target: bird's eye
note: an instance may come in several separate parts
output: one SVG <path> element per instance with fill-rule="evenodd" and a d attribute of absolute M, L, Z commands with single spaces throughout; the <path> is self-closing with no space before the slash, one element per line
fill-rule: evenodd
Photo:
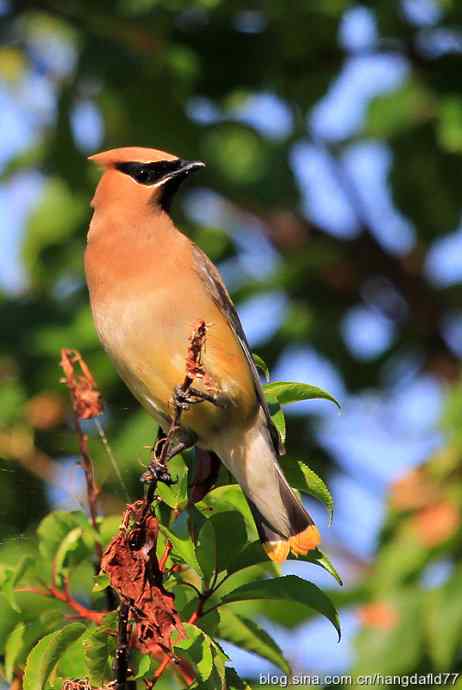
<path fill-rule="evenodd" d="M 146 184 L 150 182 L 151 180 L 151 172 L 149 168 L 141 167 L 135 174 L 135 178 L 138 182 L 142 184 Z"/>
<path fill-rule="evenodd" d="M 178 159 L 171 161 L 160 161 L 144 163 L 138 162 L 121 162 L 115 165 L 116 169 L 133 178 L 137 183 L 145 185 L 153 185 L 160 181 L 168 175 L 180 171 L 183 162 Z"/>

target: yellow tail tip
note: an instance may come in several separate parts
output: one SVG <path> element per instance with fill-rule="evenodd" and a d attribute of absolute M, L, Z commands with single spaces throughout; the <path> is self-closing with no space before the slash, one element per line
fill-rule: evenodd
<path fill-rule="evenodd" d="M 305 530 L 289 538 L 290 550 L 296 555 L 306 555 L 309 551 L 314 549 L 320 544 L 321 538 L 318 528 L 314 524 L 308 526 Z"/>
<path fill-rule="evenodd" d="M 273 541 L 263 543 L 263 547 L 268 557 L 274 562 L 280 564 L 287 560 L 290 550 L 297 556 L 305 555 L 311 550 L 315 549 L 320 543 L 321 539 L 318 528 L 314 525 L 309 525 L 305 530 L 291 537 L 287 540 Z"/>
<path fill-rule="evenodd" d="M 268 556 L 272 561 L 280 564 L 287 560 L 289 553 L 290 548 L 289 541 L 283 540 L 285 541 L 272 541 L 263 543 L 263 548 Z"/>

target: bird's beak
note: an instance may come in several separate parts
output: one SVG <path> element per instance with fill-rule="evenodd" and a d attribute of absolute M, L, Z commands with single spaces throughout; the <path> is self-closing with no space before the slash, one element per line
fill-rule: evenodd
<path fill-rule="evenodd" d="M 165 174 L 155 186 L 162 186 L 166 183 L 174 179 L 175 179 L 179 182 L 183 180 L 193 172 L 201 168 L 205 167 L 205 163 L 201 161 L 191 161 L 180 159 L 173 162 L 171 171 Z"/>
<path fill-rule="evenodd" d="M 179 159 L 178 164 L 179 162 L 178 168 L 175 174 L 183 174 L 181 175 L 189 174 L 201 168 L 205 167 L 205 163 L 201 161 L 197 160 L 191 161 Z"/>

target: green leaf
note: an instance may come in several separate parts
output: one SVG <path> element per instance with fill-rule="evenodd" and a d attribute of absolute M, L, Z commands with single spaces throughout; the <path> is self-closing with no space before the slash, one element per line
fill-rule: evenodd
<path fill-rule="evenodd" d="M 207 681 L 212 672 L 213 661 L 212 646 L 212 640 L 201 629 L 194 625 L 189 623 L 182 623 L 186 635 L 182 638 L 179 636 L 178 631 L 174 631 L 174 649 L 191 662 L 192 662 L 198 673 L 200 680 Z"/>
<path fill-rule="evenodd" d="M 208 585 L 213 575 L 216 571 L 217 553 L 216 554 L 217 548 L 215 530 L 211 519 L 205 521 L 200 530 L 196 546 L 196 555 L 202 571 L 206 585 Z"/>
<path fill-rule="evenodd" d="M 94 577 L 94 583 L 92 588 L 92 592 L 100 592 L 105 590 L 110 584 L 110 580 L 108 576 L 104 573 L 100 573 Z"/>
<path fill-rule="evenodd" d="M 25 623 L 21 622 L 14 628 L 5 645 L 5 677 L 11 682 L 15 669 L 20 665 L 22 665 L 33 644 L 41 637 L 45 634 L 46 630 L 52 627 L 43 622 L 42 618 L 37 621 Z M 62 612 L 61 614 L 61 622 L 62 620 Z"/>
<path fill-rule="evenodd" d="M 228 667 L 226 669 L 226 686 L 227 690 L 251 690 L 251 686 L 247 682 L 240 678 L 234 668 Z"/>
<path fill-rule="evenodd" d="M 264 658 L 280 668 L 286 674 L 290 674 L 290 667 L 281 650 L 274 640 L 262 629 L 253 621 L 243 616 L 235 614 L 228 608 L 222 608 L 219 612 L 219 622 L 215 632 L 215 635 L 222 639 L 232 643 L 240 648 Z"/>
<path fill-rule="evenodd" d="M 260 356 L 255 353 L 252 353 L 252 357 L 258 369 L 262 371 L 264 375 L 266 382 L 270 382 L 270 374 L 269 369 L 266 363 Z"/>
<path fill-rule="evenodd" d="M 334 397 L 322 389 L 312 385 L 295 382 L 273 382 L 275 383 L 265 384 L 264 389 L 266 395 L 270 398 L 275 397 L 281 405 L 303 400 L 316 399 L 325 399 L 331 401 L 340 408 L 340 405 Z"/>
<path fill-rule="evenodd" d="M 330 560 L 321 550 L 317 548 L 310 551 L 304 556 L 298 557 L 298 560 L 301 560 L 312 563 L 321 567 L 333 576 L 338 583 L 338 584 L 342 586 L 343 582 L 338 573 L 336 569 Z M 292 556 L 293 559 L 297 559 L 297 557 Z"/>
<path fill-rule="evenodd" d="M 44 637 L 40 641 L 32 650 L 28 656 L 26 664 L 23 685 L 23 690 L 42 690 L 47 682 L 49 676 L 60 657 L 66 650 L 85 630 L 85 625 L 78 623 L 73 623 L 61 629 Z"/>
<path fill-rule="evenodd" d="M 334 504 L 333 499 L 328 488 L 322 479 L 305 463 L 297 460 L 293 460 L 287 457 L 283 457 L 279 459 L 281 467 L 290 485 L 302 492 L 310 495 L 324 503 L 327 509 L 329 517 L 329 525 L 332 521 Z"/>
<path fill-rule="evenodd" d="M 231 485 L 220 486 L 214 489 L 205 496 L 202 500 L 195 504 L 195 508 L 203 515 L 208 518 L 216 514 L 231 511 L 237 511 L 242 515 L 247 533 L 247 541 L 252 542 L 258 537 L 254 520 L 244 494 L 242 490 L 238 484 L 229 484 Z"/>
<path fill-rule="evenodd" d="M 17 660 L 24 646 L 24 639 L 26 630 L 26 626 L 22 621 L 16 625 L 11 634 L 8 638 L 5 647 L 5 674 L 6 680 L 11 682 L 16 665 Z"/>
<path fill-rule="evenodd" d="M 174 482 L 171 486 L 163 483 L 158 483 L 157 492 L 161 499 L 170 507 L 176 510 L 181 510 L 186 506 L 188 499 L 188 468 L 182 456 L 178 455 L 169 461 L 169 471 Z"/>
<path fill-rule="evenodd" d="M 293 575 L 247 583 L 225 595 L 220 605 L 233 602 L 266 599 L 286 600 L 297 605 L 303 604 L 323 615 L 331 622 L 337 631 L 340 641 L 340 627 L 337 612 L 329 598 L 317 587 L 312 583 Z"/>
<path fill-rule="evenodd" d="M 10 605 L 16 612 L 20 613 L 21 611 L 16 600 L 15 588 L 19 581 L 23 578 L 29 567 L 33 562 L 32 556 L 26 555 L 21 560 L 15 570 L 7 570 L 1 587 L 3 593 Z"/>
<path fill-rule="evenodd" d="M 112 674 L 111 667 L 109 660 L 110 654 L 115 650 L 115 638 L 108 634 L 108 629 L 102 625 L 94 629 L 83 642 L 84 656 L 87 673 L 92 685 L 102 686 L 105 681 L 110 679 Z"/>
<path fill-rule="evenodd" d="M 243 516 L 235 510 L 217 513 L 205 521 L 199 533 L 196 551 L 197 556 L 206 580 L 209 580 L 213 573 L 219 573 L 233 567 L 236 557 L 244 548 L 247 544 L 247 532 Z"/>
<path fill-rule="evenodd" d="M 272 396 L 267 396 L 265 394 L 268 404 L 270 412 L 271 418 L 281 438 L 283 445 L 286 440 L 286 425 L 285 416 L 282 407 L 276 397 Z"/>
<path fill-rule="evenodd" d="M 266 561 L 271 562 L 264 550 L 259 540 L 256 540 L 247 545 L 234 560 L 230 569 L 230 572 L 234 572 Z"/>
<path fill-rule="evenodd" d="M 78 547 L 82 537 L 82 531 L 81 527 L 76 527 L 69 532 L 68 532 L 59 546 L 54 559 L 55 569 L 55 573 L 58 583 L 64 570 L 64 564 L 69 553 L 75 551 Z"/>
<path fill-rule="evenodd" d="M 182 538 L 178 536 L 173 532 L 164 526 L 160 524 L 160 530 L 165 537 L 172 543 L 173 549 L 170 556 L 173 561 L 183 563 L 188 565 L 192 568 L 199 574 L 201 574 L 201 568 L 198 562 L 192 541 L 188 538 Z"/>
<path fill-rule="evenodd" d="M 88 519 L 82 512 L 76 512 L 69 513 L 62 511 L 56 511 L 47 515 L 41 522 L 37 530 L 39 538 L 39 550 L 44 559 L 50 563 L 54 559 L 61 544 L 70 531 L 80 527 L 83 530 L 88 527 Z"/>
<path fill-rule="evenodd" d="M 129 677 L 131 680 L 135 680 L 140 679 L 144 677 L 151 672 L 152 664 L 153 660 L 151 656 L 145 654 L 141 654 L 135 650 L 136 651 L 131 653 L 131 666 L 135 669 L 133 675 Z"/>

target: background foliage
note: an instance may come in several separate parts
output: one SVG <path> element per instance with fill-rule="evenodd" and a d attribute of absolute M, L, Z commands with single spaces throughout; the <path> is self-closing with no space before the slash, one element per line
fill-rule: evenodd
<path fill-rule="evenodd" d="M 462 389 L 460 385 L 462 261 L 460 179 L 462 141 L 461 38 L 462 9 L 456 0 L 352 3 L 345 0 L 293 3 L 208 0 L 141 0 L 100 2 L 2 2 L 0 30 L 2 204 L 5 208 L 2 247 L 0 436 L 1 562 L 13 564 L 32 547 L 35 527 L 51 507 L 78 507 L 81 489 L 65 392 L 60 388 L 57 362 L 61 346 L 78 347 L 87 359 L 109 404 L 104 423 L 130 496 L 139 496 L 140 465 L 152 436 L 152 423 L 127 393 L 96 340 L 82 276 L 82 254 L 96 172 L 84 159 L 96 149 L 133 144 L 159 147 L 208 162 L 175 209 L 178 222 L 221 267 L 243 317 L 253 346 L 279 379 L 300 379 L 326 387 L 343 402 L 342 416 L 326 402 L 301 404 L 288 418 L 289 459 L 309 459 L 311 466 L 334 486 L 338 509 L 331 531 L 321 513 L 319 521 L 328 552 L 339 560 L 347 583 L 342 591 L 314 575 L 308 563 L 288 568 L 328 587 L 343 612 L 345 640 L 337 649 L 335 637 L 300 608 L 267 605 L 247 611 L 267 621 L 297 670 L 405 673 L 461 669 L 462 589 L 460 584 L 461 432 Z M 125 497 L 95 432 L 92 443 L 106 515 L 119 513 Z M 238 669 L 250 677 L 270 668 L 243 656 Z"/>

